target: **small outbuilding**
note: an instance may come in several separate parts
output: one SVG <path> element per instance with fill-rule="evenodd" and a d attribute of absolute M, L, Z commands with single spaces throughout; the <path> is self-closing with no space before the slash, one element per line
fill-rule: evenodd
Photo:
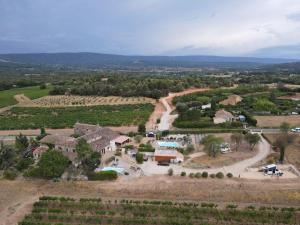
<path fill-rule="evenodd" d="M 154 155 L 154 160 L 158 162 L 162 161 L 166 162 L 175 162 L 175 163 L 179 162 L 183 162 L 184 160 L 184 156 L 179 152 L 175 150 L 155 150 Z"/>

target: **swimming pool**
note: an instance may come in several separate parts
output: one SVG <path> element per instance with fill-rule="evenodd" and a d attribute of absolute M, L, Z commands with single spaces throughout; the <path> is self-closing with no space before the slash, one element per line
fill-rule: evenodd
<path fill-rule="evenodd" d="M 175 142 L 171 142 L 161 141 L 157 141 L 158 145 L 161 147 L 166 147 L 175 148 L 179 148 L 182 147 L 178 144 L 180 143 Z"/>

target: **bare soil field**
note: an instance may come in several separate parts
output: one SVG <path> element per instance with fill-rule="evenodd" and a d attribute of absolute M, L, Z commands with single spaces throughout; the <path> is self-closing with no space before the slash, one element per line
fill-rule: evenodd
<path fill-rule="evenodd" d="M 239 152 L 234 151 L 230 153 L 222 154 L 219 155 L 215 158 L 205 155 L 198 157 L 196 157 L 190 161 L 188 166 L 189 166 L 193 168 L 199 167 L 197 168 L 211 168 L 218 167 L 227 166 L 246 159 L 251 158 L 257 154 L 257 150 L 253 150 L 253 151 L 246 149 L 245 149 L 238 151 Z"/>
<path fill-rule="evenodd" d="M 36 180 L 32 181 L 19 180 L 13 181 L 0 180 L 0 185 L 1 189 L 0 196 L 0 224 L 5 225 L 11 225 L 15 224 L 22 219 L 25 214 L 30 212 L 32 205 L 40 195 L 50 195 L 67 196 L 77 198 L 85 197 L 88 198 L 107 197 L 120 199 L 123 198 L 134 198 L 153 199 L 205 201 L 216 202 L 220 204 L 235 203 L 246 204 L 272 204 L 285 206 L 290 205 L 299 205 L 300 201 L 300 179 L 282 180 L 275 180 L 251 181 L 237 178 L 220 180 L 210 179 L 195 179 L 179 177 L 170 177 L 166 176 L 161 176 L 143 177 L 128 181 L 120 179 L 114 182 L 58 182 Z"/>
<path fill-rule="evenodd" d="M 292 115 L 288 116 L 255 116 L 255 118 L 257 121 L 257 125 L 260 127 L 279 127 L 283 122 L 287 122 L 292 126 L 300 126 L 300 115 Z"/>
<path fill-rule="evenodd" d="M 111 96 L 107 97 L 93 96 L 77 96 L 69 95 L 71 96 L 63 95 L 58 95 L 54 96 L 46 96 L 36 99 L 32 100 L 28 99 L 25 101 L 22 96 L 18 96 L 19 106 L 26 107 L 52 107 L 85 106 L 106 105 L 139 104 L 143 104 L 148 103 L 155 104 L 155 100 L 150 98 L 142 97 L 123 97 Z"/>
<path fill-rule="evenodd" d="M 291 164 L 295 166 L 299 171 L 300 169 L 300 134 L 293 134 L 295 137 L 293 141 L 286 149 L 285 156 L 286 162 Z M 266 138 L 272 143 L 274 143 L 279 136 L 281 134 L 265 134 Z M 279 153 L 276 154 L 279 155 Z"/>

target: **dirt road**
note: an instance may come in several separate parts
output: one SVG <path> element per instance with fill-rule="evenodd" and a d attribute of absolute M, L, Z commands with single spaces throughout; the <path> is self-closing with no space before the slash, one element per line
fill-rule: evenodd
<path fill-rule="evenodd" d="M 262 173 L 256 173 L 256 176 L 254 176 L 248 172 L 248 168 L 249 168 L 260 162 L 261 160 L 265 159 L 270 152 L 271 148 L 270 144 L 261 136 L 261 141 L 258 145 L 258 153 L 254 157 L 235 163 L 231 165 L 217 168 L 203 169 L 196 169 L 184 167 L 180 165 L 175 164 L 171 164 L 168 167 L 164 166 L 157 166 L 157 163 L 153 161 L 146 162 L 140 166 L 146 175 L 158 175 L 167 174 L 169 168 L 173 168 L 174 174 L 179 175 L 184 170 L 187 174 L 192 173 L 202 172 L 206 171 L 210 174 L 214 173 L 215 174 L 219 172 L 223 172 L 224 174 L 231 173 L 236 177 L 239 177 L 251 179 L 266 179 Z M 297 176 L 292 173 L 286 172 L 283 178 L 297 178 Z"/>
<path fill-rule="evenodd" d="M 161 112 L 160 110 L 159 114 L 163 114 L 162 115 L 160 119 L 160 123 L 159 123 L 157 128 L 161 131 L 165 130 L 169 130 L 172 126 L 173 121 L 175 120 L 178 115 L 171 115 L 171 113 L 175 108 L 175 107 L 172 103 L 173 98 L 177 96 L 180 96 L 193 93 L 200 92 L 208 91 L 210 89 L 208 88 L 197 88 L 193 89 L 188 89 L 184 91 L 175 93 L 168 93 L 170 94 L 166 97 L 164 97 L 160 98 L 159 103 L 163 105 L 164 109 L 164 112 Z M 159 113 L 155 112 L 153 112 L 157 114 Z"/>

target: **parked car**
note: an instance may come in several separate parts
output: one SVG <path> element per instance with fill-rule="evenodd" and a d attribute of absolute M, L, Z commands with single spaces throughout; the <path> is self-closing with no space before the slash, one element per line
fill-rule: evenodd
<path fill-rule="evenodd" d="M 295 132 L 300 133 L 300 127 L 295 128 L 291 129 L 292 132 Z"/>

